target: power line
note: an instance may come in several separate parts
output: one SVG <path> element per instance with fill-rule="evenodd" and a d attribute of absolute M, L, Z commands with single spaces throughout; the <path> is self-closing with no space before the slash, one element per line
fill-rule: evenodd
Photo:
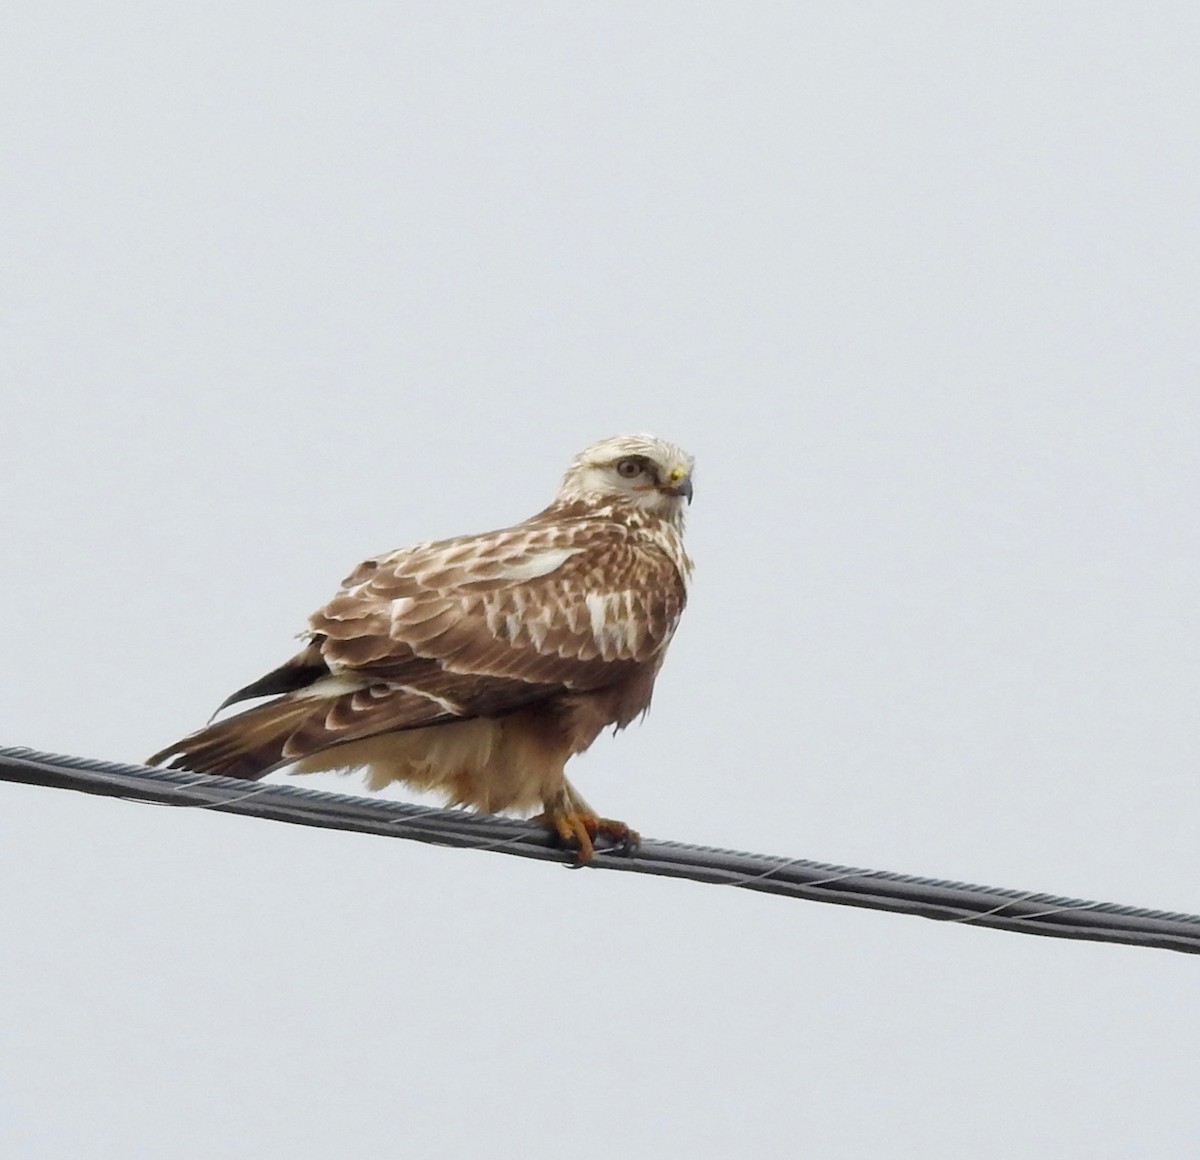
<path fill-rule="evenodd" d="M 594 868 L 683 878 L 822 902 L 849 905 L 1037 935 L 1153 947 L 1200 954 L 1200 916 L 1025 892 L 643 838 L 631 852 L 597 847 Z M 181 807 L 208 809 L 304 825 L 410 839 L 443 846 L 485 850 L 570 865 L 574 860 L 541 825 L 493 816 L 211 776 L 182 770 L 149 768 L 39 752 L 25 748 L 0 748 L 0 780 Z"/>

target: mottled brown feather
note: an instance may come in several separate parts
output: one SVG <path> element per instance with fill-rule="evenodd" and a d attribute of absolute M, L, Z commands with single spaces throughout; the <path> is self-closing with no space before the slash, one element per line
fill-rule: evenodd
<path fill-rule="evenodd" d="M 339 592 L 310 618 L 310 641 L 297 657 L 233 695 L 225 704 L 262 695 L 283 696 L 205 728 L 155 755 L 150 761 L 251 779 L 292 761 L 305 770 L 364 763 L 370 766 L 372 786 L 394 779 L 442 787 L 451 799 L 489 809 L 583 802 L 562 778 L 562 764 L 608 725 L 622 728 L 648 707 L 654 680 L 685 603 L 689 561 L 682 548 L 680 503 L 609 481 L 604 472 L 632 445 L 676 479 L 689 477 L 691 458 L 670 445 L 637 435 L 598 444 L 576 457 L 556 503 L 523 523 L 491 533 L 422 544 L 363 561 L 346 577 Z"/>

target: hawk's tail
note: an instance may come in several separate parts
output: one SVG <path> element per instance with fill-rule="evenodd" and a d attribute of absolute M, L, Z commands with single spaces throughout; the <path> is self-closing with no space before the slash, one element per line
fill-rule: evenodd
<path fill-rule="evenodd" d="M 309 748 L 300 742 L 308 731 L 304 728 L 324 721 L 330 705 L 326 699 L 294 698 L 285 696 L 200 729 L 151 756 L 145 763 L 255 781 L 280 766 L 307 754 Z"/>
<path fill-rule="evenodd" d="M 378 734 L 437 724 L 459 718 L 444 701 L 405 687 L 393 687 L 384 682 L 354 687 L 353 681 L 334 677 L 322 685 L 291 693 L 200 729 L 153 755 L 146 763 L 256 781 L 277 768 L 328 749 Z"/>

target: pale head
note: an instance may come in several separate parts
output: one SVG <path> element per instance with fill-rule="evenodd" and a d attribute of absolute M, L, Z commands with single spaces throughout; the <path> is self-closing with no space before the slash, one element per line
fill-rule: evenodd
<path fill-rule="evenodd" d="M 565 475 L 556 498 L 557 503 L 578 502 L 601 504 L 617 501 L 676 522 L 682 521 L 683 504 L 691 501 L 693 457 L 676 445 L 648 434 L 633 434 L 612 437 L 588 446 L 574 458 Z"/>

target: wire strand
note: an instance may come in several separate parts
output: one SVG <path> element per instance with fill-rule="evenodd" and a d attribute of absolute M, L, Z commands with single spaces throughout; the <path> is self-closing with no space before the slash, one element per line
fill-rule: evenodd
<path fill-rule="evenodd" d="M 593 868 L 680 878 L 834 904 L 855 906 L 1019 933 L 1160 948 L 1185 953 L 1200 953 L 1200 916 L 921 877 L 644 838 L 633 851 L 598 843 Z M 244 780 L 56 755 L 19 747 L 0 749 L 0 781 L 76 791 L 160 805 L 200 808 L 309 826 L 408 839 L 447 847 L 483 850 L 569 865 L 577 861 L 543 825 L 488 815 L 262 783 L 248 791 Z"/>

